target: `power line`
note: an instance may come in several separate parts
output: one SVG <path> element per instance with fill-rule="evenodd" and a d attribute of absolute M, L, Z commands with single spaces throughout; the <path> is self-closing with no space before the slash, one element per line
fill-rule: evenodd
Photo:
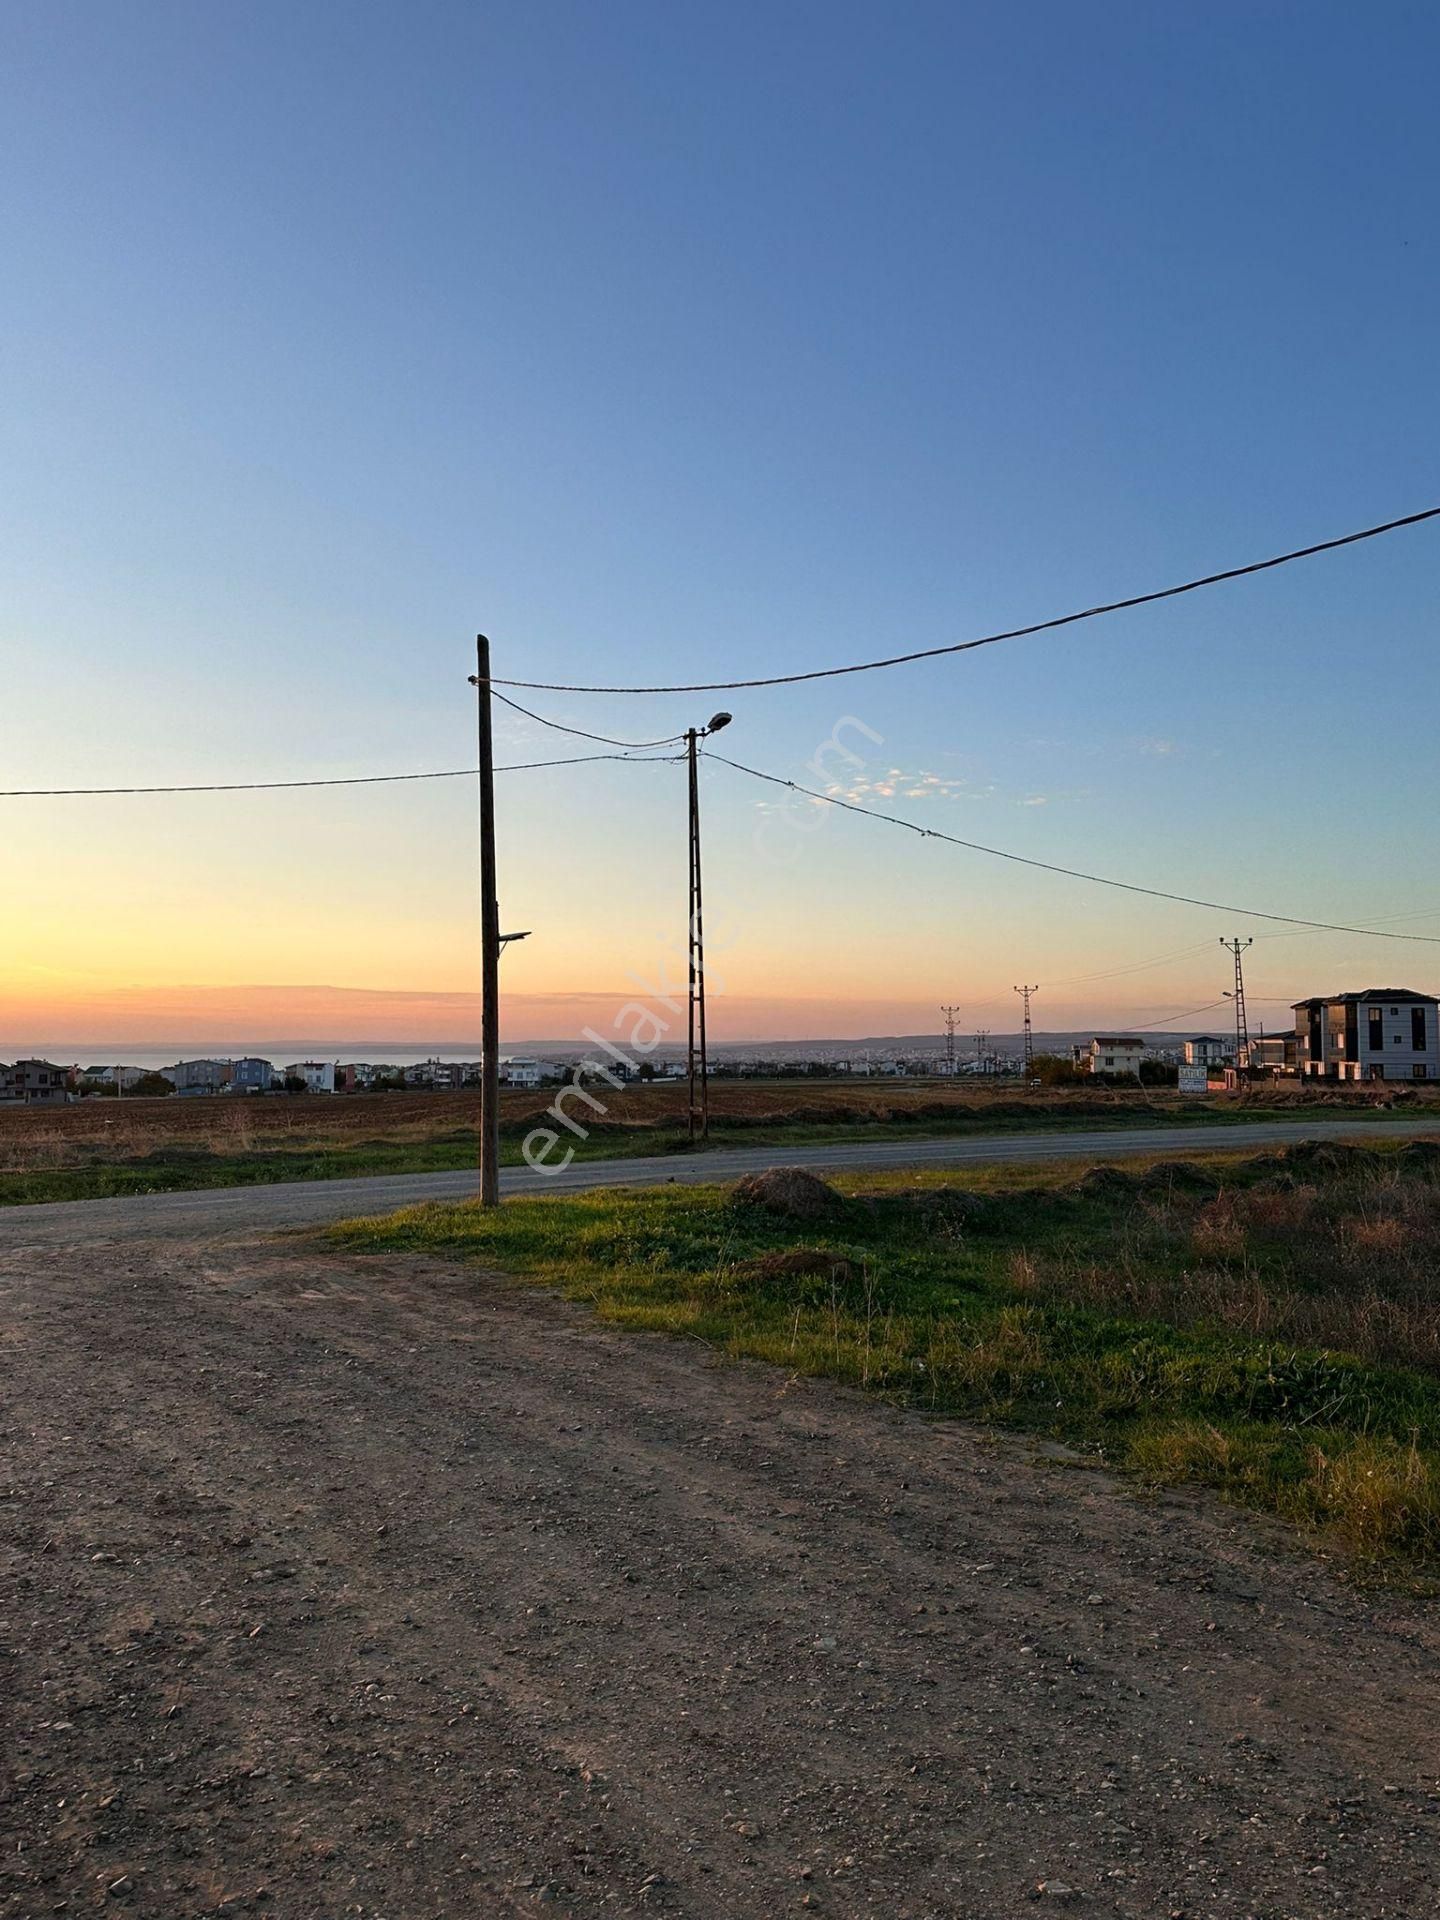
<path fill-rule="evenodd" d="M 1006 861 L 1098 885 L 1181 904 L 1318 931 L 1371 936 L 1416 943 L 1440 945 L 1440 937 L 1325 922 L 1213 901 L 1077 870 L 961 838 L 933 828 L 926 828 L 906 819 L 804 787 L 800 783 L 758 770 L 713 752 L 709 757 L 760 781 L 801 793 L 813 800 L 907 829 L 923 838 L 934 839 Z"/>
<path fill-rule="evenodd" d="M 729 682 L 634 686 L 619 686 L 532 682 L 505 678 L 492 684 L 551 692 L 617 695 L 670 694 L 751 689 L 792 684 L 871 671 L 974 650 L 1169 599 L 1329 552 L 1440 517 L 1440 506 L 1432 508 L 1255 562 L 1207 574 L 1174 586 L 1142 593 L 975 639 L 853 664 Z"/>
<path fill-rule="evenodd" d="M 83 788 L 0 790 L 0 798 L 102 796 L 252 791 L 351 786 L 477 777 L 478 768 L 466 768 L 381 775 L 320 778 L 299 780 Z M 496 774 L 585 764 L 622 761 L 634 764 L 670 764 L 682 756 L 608 753 L 513 764 L 493 768 Z"/>
<path fill-rule="evenodd" d="M 1143 961 L 1125 964 L 1080 976 L 1066 976 L 1054 982 L 1056 986 L 1089 983 L 1154 969 L 1154 967 L 1210 950 L 1207 940 Z M 1277 935 L 1272 937 L 1293 937 Z"/>
<path fill-rule="evenodd" d="M 1141 961 L 1124 964 L 1079 976 L 1065 976 L 1053 982 L 1055 986 L 1086 984 L 1142 972 L 1181 959 L 1211 951 L 1209 939 Z M 1374 917 L 1380 926 L 1436 916 L 1440 909 L 1433 907 L 1409 913 Z M 1329 929 L 1302 927 L 1293 930 L 1264 933 L 1254 937 L 1257 942 L 1314 936 L 1316 932 Z M 1003 993 L 972 1003 L 981 1006 L 994 1006 L 1003 1001 Z M 1277 1003 L 1291 1004 L 1284 996 L 1267 996 Z M 1247 992 L 1247 1000 L 1268 998 Z"/>
<path fill-rule="evenodd" d="M 639 750 L 679 744 L 685 737 L 682 733 L 661 739 L 639 742 L 621 740 L 564 724 L 534 712 L 495 690 L 493 680 L 491 686 L 492 697 L 518 713 L 550 729 L 611 746 Z"/>
<path fill-rule="evenodd" d="M 1145 1023 L 1132 1023 L 1133 1030 L 1137 1032 L 1172 1026 L 1174 1021 L 1186 1019 L 1197 1014 L 1212 1011 L 1224 1004 L 1223 998 L 1193 1009 L 1183 1010 L 1158 1020 Z"/>

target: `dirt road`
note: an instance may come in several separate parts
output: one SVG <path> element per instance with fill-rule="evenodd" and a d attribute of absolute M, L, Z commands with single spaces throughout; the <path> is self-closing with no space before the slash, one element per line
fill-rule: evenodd
<path fill-rule="evenodd" d="M 898 1139 L 718 1149 L 688 1157 L 678 1154 L 576 1162 L 553 1176 L 521 1167 L 501 1170 L 504 1195 L 559 1193 L 602 1187 L 731 1181 L 763 1167 L 800 1163 L 822 1174 L 1039 1162 L 1078 1158 L 1107 1160 L 1138 1154 L 1174 1155 L 1285 1144 L 1310 1139 L 1403 1140 L 1440 1132 L 1440 1120 L 1423 1117 L 1362 1120 L 1312 1115 L 1306 1119 L 1189 1126 L 1171 1125 L 924 1139 Z M 427 1201 L 464 1199 L 475 1193 L 476 1175 L 466 1171 L 303 1182 L 0 1208 L 0 1246 L 63 1246 L 92 1241 L 206 1237 L 314 1225 Z"/>
<path fill-rule="evenodd" d="M 167 1919 L 249 1912 L 302 1920 L 510 1915 L 859 1916 L 989 1920 L 1058 1908 L 1094 1915 L 1426 1920 L 1440 1904 L 1440 1630 L 1418 1604 L 1358 1595 L 1262 1525 L 1204 1502 L 1143 1500 L 1096 1473 L 764 1370 L 721 1363 L 701 1347 L 621 1335 L 541 1293 L 451 1266 L 335 1257 L 295 1241 L 3 1253 L 4 1437 L 0 1695 L 8 1773 L 0 1800 L 0 1912 L 18 1917 L 130 1910 Z"/>

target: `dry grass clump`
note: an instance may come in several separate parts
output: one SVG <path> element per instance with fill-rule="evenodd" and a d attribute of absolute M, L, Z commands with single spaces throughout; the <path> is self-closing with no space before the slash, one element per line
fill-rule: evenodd
<path fill-rule="evenodd" d="M 1234 1195 L 1225 1193 L 1201 1209 L 1191 1230 L 1191 1242 L 1196 1252 L 1204 1259 L 1238 1260 L 1244 1256 L 1248 1243 L 1248 1224 L 1238 1214 Z"/>
<path fill-rule="evenodd" d="M 1275 1429 L 1230 1430 L 1202 1421 L 1183 1421 L 1164 1426 L 1155 1425 L 1132 1438 L 1130 1462 L 1154 1484 L 1204 1483 L 1246 1500 L 1267 1492 L 1266 1504 L 1275 1505 L 1290 1518 L 1324 1533 L 1348 1551 L 1369 1558 L 1397 1555 L 1426 1560 L 1440 1553 L 1440 1467 L 1415 1444 L 1364 1435 L 1331 1434 L 1322 1442 L 1296 1447 L 1293 1438 Z"/>
<path fill-rule="evenodd" d="M 1127 1255 L 1104 1261 L 1038 1259 L 1025 1250 L 1011 1255 L 1009 1273 L 1012 1288 L 1022 1296 L 1064 1301 L 1110 1312 L 1120 1311 L 1129 1320 L 1157 1319 L 1181 1327 L 1212 1325 L 1267 1338 L 1296 1338 L 1291 1319 L 1297 1296 L 1267 1283 L 1253 1267 L 1165 1270 Z"/>
<path fill-rule="evenodd" d="M 1363 1554 L 1404 1553 L 1424 1558 L 1440 1552 L 1440 1469 L 1412 1443 L 1408 1446 L 1364 1436 L 1344 1441 L 1330 1449 L 1313 1447 L 1301 1493 L 1313 1506 L 1312 1519 L 1343 1540 L 1348 1547 Z"/>
<path fill-rule="evenodd" d="M 1023 1298 L 1075 1304 L 1186 1328 L 1211 1328 L 1349 1353 L 1368 1360 L 1440 1371 L 1440 1188 L 1427 1158 L 1360 1154 L 1327 1179 L 1301 1182 L 1284 1172 L 1258 1186 L 1229 1186 L 1209 1200 L 1180 1192 L 1148 1197 L 1117 1232 L 1070 1241 L 1053 1250 L 1023 1249 L 1010 1255 L 1010 1286 Z"/>
<path fill-rule="evenodd" d="M 1297 1185 L 1286 1188 L 1253 1190 L 1244 1196 L 1243 1220 L 1262 1234 L 1276 1236 L 1297 1233 L 1308 1228 L 1314 1219 L 1317 1207 L 1318 1189 L 1312 1185 Z"/>
<path fill-rule="evenodd" d="M 1361 1217 L 1343 1220 L 1338 1224 L 1337 1239 L 1342 1254 L 1353 1263 L 1379 1256 L 1400 1259 L 1404 1257 L 1410 1244 L 1408 1227 L 1403 1220 L 1392 1214 L 1373 1218 Z"/>

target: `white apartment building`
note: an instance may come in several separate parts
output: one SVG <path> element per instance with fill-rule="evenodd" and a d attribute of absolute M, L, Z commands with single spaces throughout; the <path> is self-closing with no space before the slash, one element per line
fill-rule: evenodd
<path fill-rule="evenodd" d="M 1185 1064 L 1193 1066 L 1208 1066 L 1225 1062 L 1233 1058 L 1233 1044 L 1215 1037 L 1202 1035 L 1186 1040 L 1183 1046 Z"/>
<path fill-rule="evenodd" d="M 335 1063 L 308 1061 L 288 1064 L 280 1070 L 286 1079 L 295 1079 L 303 1081 L 307 1092 L 333 1094 L 336 1090 Z"/>
<path fill-rule="evenodd" d="M 1091 1074 L 1126 1074 L 1138 1077 L 1142 1060 L 1146 1051 L 1146 1043 L 1142 1038 L 1131 1036 L 1096 1036 L 1090 1041 L 1088 1051 L 1081 1049 L 1081 1062 Z"/>

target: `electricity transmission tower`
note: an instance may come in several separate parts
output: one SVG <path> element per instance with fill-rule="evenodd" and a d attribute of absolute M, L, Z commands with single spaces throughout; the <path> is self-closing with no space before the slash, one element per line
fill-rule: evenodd
<path fill-rule="evenodd" d="M 1235 970 L 1235 985 L 1233 993 L 1226 992 L 1225 997 L 1231 997 L 1234 1003 L 1236 1038 L 1236 1063 L 1237 1069 L 1246 1065 L 1248 1057 L 1248 1028 L 1244 992 L 1242 953 L 1254 942 L 1249 938 L 1242 940 L 1237 937 L 1231 940 L 1221 939 L 1220 944 L 1233 954 Z"/>
<path fill-rule="evenodd" d="M 953 1077 L 956 1071 L 955 1032 L 956 1017 L 961 1009 L 957 1006 L 944 1005 L 940 1009 L 945 1020 L 946 1040 L 946 1073 Z"/>
<path fill-rule="evenodd" d="M 1039 990 L 1038 983 L 1015 986 L 1013 990 L 1023 998 L 1023 1046 L 1024 1076 L 1027 1083 L 1032 1079 L 1034 1056 L 1030 996 Z"/>

